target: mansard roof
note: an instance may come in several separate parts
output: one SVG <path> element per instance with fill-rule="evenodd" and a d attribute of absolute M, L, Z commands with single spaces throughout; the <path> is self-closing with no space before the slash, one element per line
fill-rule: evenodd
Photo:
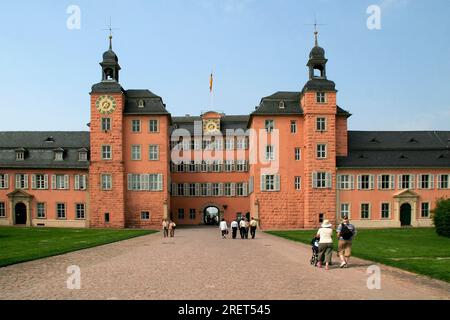
<path fill-rule="evenodd" d="M 87 169 L 89 164 L 88 161 L 79 161 L 79 154 L 80 150 L 88 150 L 90 145 L 89 132 L 0 132 L 0 168 L 36 168 L 43 169 L 47 168 L 58 169 Z M 24 148 L 28 151 L 25 159 L 21 161 L 16 161 L 15 149 Z M 59 149 L 64 150 L 65 156 L 63 161 L 55 161 L 54 151 Z"/>
<path fill-rule="evenodd" d="M 126 100 L 124 114 L 144 114 L 165 115 L 169 115 L 169 113 L 166 109 L 166 106 L 163 101 L 161 97 L 156 95 L 152 92 L 148 90 L 126 90 L 125 92 Z M 139 107 L 139 101 L 144 101 L 144 107 Z"/>
<path fill-rule="evenodd" d="M 348 131 L 348 145 L 349 153 L 347 157 L 337 157 L 337 168 L 411 168 L 415 167 L 430 168 L 450 168 L 450 131 Z"/>

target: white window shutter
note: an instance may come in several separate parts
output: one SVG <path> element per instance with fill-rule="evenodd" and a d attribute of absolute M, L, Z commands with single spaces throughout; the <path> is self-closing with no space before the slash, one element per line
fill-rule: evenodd
<path fill-rule="evenodd" d="M 236 183 L 231 183 L 231 195 L 233 198 L 236 194 Z"/>
<path fill-rule="evenodd" d="M 5 188 L 8 189 L 9 189 L 9 175 L 7 174 L 6 173 L 4 177 L 5 181 Z"/>
<path fill-rule="evenodd" d="M 248 183 L 243 183 L 243 194 L 244 196 L 248 196 Z"/>
<path fill-rule="evenodd" d="M 18 174 L 16 174 L 15 179 L 15 187 L 16 189 L 20 189 L 20 175 Z"/>
<path fill-rule="evenodd" d="M 141 175 L 140 176 L 140 189 L 143 191 L 147 191 L 151 190 L 150 185 L 150 175 L 148 174 L 143 174 Z M 152 191 L 154 191 L 153 189 Z"/>
<path fill-rule="evenodd" d="M 355 189 L 355 177 L 354 175 L 350 175 L 350 188 L 351 190 Z"/>
<path fill-rule="evenodd" d="M 171 184 L 172 188 L 171 186 L 172 192 L 172 196 L 177 196 L 178 191 L 177 189 L 177 185 L 174 183 Z"/>
<path fill-rule="evenodd" d="M 433 174 L 431 174 L 429 175 L 430 179 L 430 183 L 429 187 L 430 189 L 434 189 L 435 187 L 435 183 L 434 178 L 435 178 Z"/>
<path fill-rule="evenodd" d="M 393 190 L 395 190 L 395 175 L 391 175 L 390 178 L 390 188 Z"/>
<path fill-rule="evenodd" d="M 32 182 L 31 186 L 32 184 L 32 189 L 36 189 L 37 185 L 36 187 L 36 175 L 34 174 L 32 174 Z"/>
<path fill-rule="evenodd" d="M 201 185 L 200 183 L 196 183 L 195 188 L 196 196 L 198 196 L 196 197 L 201 196 Z"/>
<path fill-rule="evenodd" d="M 377 186 L 378 190 L 382 190 L 382 176 L 380 173 L 377 177 Z"/>
<path fill-rule="evenodd" d="M 374 190 L 374 175 L 370 175 L 369 177 L 370 185 L 370 190 Z"/>
<path fill-rule="evenodd" d="M 330 173 L 326 173 L 326 183 L 327 183 L 326 187 L 328 188 L 332 188 L 332 174 Z"/>
<path fill-rule="evenodd" d="M 28 178 L 29 180 L 28 174 L 25 174 L 24 177 L 25 182 L 24 185 L 24 189 L 28 189 L 28 182 L 29 184 Z"/>
<path fill-rule="evenodd" d="M 188 183 L 184 183 L 184 196 L 190 195 L 189 194 L 189 185 Z"/>
<path fill-rule="evenodd" d="M 158 174 L 158 191 L 163 191 L 164 187 L 163 176 L 163 174 Z"/>
<path fill-rule="evenodd" d="M 402 187 L 402 175 L 398 175 L 398 189 L 400 189 L 401 191 Z"/>
<path fill-rule="evenodd" d="M 266 177 L 265 175 L 261 175 L 260 183 L 260 187 L 261 191 L 266 191 L 266 187 L 265 183 L 266 179 L 265 177 Z"/>
<path fill-rule="evenodd" d="M 418 189 L 422 189 L 422 183 L 423 181 L 422 176 L 423 175 L 419 174 L 415 177 L 417 177 L 417 187 Z"/>
<path fill-rule="evenodd" d="M 280 191 L 280 175 L 275 175 L 275 189 L 276 191 Z"/>
<path fill-rule="evenodd" d="M 80 175 L 75 175 L 74 178 L 74 189 L 76 190 L 80 190 Z"/>
<path fill-rule="evenodd" d="M 67 190 L 69 189 L 69 175 L 64 175 L 64 189 Z"/>
<path fill-rule="evenodd" d="M 44 189 L 46 189 L 47 191 L 48 187 L 48 174 L 45 174 L 44 177 Z"/>
<path fill-rule="evenodd" d="M 207 196 L 210 196 L 208 197 L 212 196 L 212 183 L 207 183 Z"/>
<path fill-rule="evenodd" d="M 224 192 L 224 185 L 223 183 L 219 183 L 219 196 L 223 196 Z"/>
<path fill-rule="evenodd" d="M 415 189 L 415 175 L 410 175 L 410 189 Z"/>
<path fill-rule="evenodd" d="M 55 190 L 57 186 L 56 183 L 56 175 L 52 175 L 52 189 Z"/>

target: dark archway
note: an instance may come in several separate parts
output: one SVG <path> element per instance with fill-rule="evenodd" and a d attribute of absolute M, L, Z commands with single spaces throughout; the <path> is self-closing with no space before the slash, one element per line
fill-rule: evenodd
<path fill-rule="evenodd" d="M 220 211 L 217 207 L 213 206 L 209 206 L 204 209 L 204 221 L 205 225 L 218 225 L 220 221 Z"/>
<path fill-rule="evenodd" d="M 18 225 L 26 225 L 27 221 L 27 208 L 25 204 L 23 203 L 17 203 L 15 207 L 15 224 Z"/>
<path fill-rule="evenodd" d="M 411 224 L 411 213 L 412 209 L 410 204 L 408 203 L 404 203 L 400 208 L 400 216 L 401 226 L 410 226 Z"/>

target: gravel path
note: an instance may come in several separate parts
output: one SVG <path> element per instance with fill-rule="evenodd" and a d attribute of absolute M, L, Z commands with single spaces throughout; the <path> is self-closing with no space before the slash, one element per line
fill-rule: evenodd
<path fill-rule="evenodd" d="M 369 290 L 366 285 L 368 276 L 365 271 L 372 263 L 357 259 L 353 259 L 353 267 L 345 270 L 334 268 L 328 271 L 309 266 L 310 247 L 259 232 L 256 240 L 221 240 L 218 228 L 179 228 L 174 239 L 163 239 L 161 233 L 58 256 L 16 265 L 0 269 L 0 299 L 170 299 L 174 300 L 213 299 L 241 300 L 252 299 L 375 299 L 450 299 L 450 284 L 426 278 L 382 265 L 381 290 Z M 67 290 L 66 280 L 69 276 L 65 270 L 73 264 L 81 268 L 81 290 Z"/>

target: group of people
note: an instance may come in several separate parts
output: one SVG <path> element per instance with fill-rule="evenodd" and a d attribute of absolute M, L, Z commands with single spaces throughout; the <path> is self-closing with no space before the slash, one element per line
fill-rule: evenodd
<path fill-rule="evenodd" d="M 252 239 L 255 239 L 256 235 L 257 226 L 258 224 L 256 220 L 252 217 L 250 221 L 246 218 L 242 218 L 233 220 L 230 225 L 232 233 L 232 239 L 236 239 L 238 230 L 239 230 L 241 239 L 249 239 L 249 232 Z M 228 225 L 224 218 L 222 219 L 219 226 L 221 233 L 223 239 L 227 239 L 227 234 L 228 236 L 229 230 Z"/>
<path fill-rule="evenodd" d="M 332 261 L 333 243 L 333 227 L 329 220 L 324 220 L 321 226 L 312 242 L 313 248 L 313 253 L 312 264 L 320 268 L 325 264 L 325 269 L 328 271 Z M 350 260 L 352 248 L 352 242 L 357 232 L 355 226 L 350 223 L 348 216 L 345 216 L 341 224 L 336 228 L 338 243 L 338 254 L 341 261 L 340 268 L 347 268 Z"/>
<path fill-rule="evenodd" d="M 176 223 L 169 219 L 163 219 L 162 224 L 163 228 L 164 238 L 170 237 L 174 237 L 175 235 Z"/>

